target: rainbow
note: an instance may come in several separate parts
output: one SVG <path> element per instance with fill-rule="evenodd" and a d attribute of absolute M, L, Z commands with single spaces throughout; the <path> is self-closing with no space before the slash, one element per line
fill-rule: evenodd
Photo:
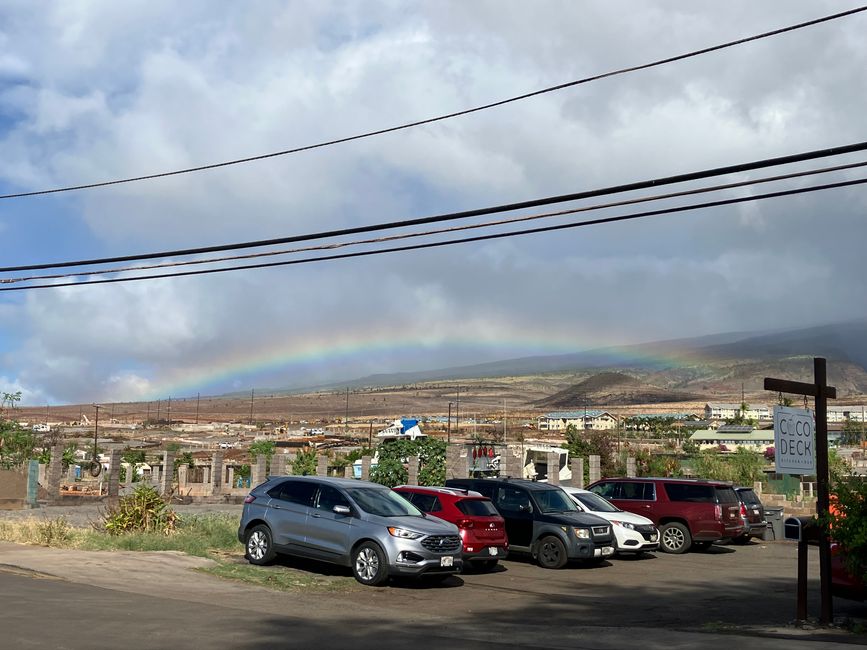
<path fill-rule="evenodd" d="M 189 396 L 212 387 L 224 391 L 227 383 L 246 388 L 252 386 L 255 376 L 263 373 L 278 372 L 291 376 L 315 375 L 317 371 L 331 364 L 350 364 L 363 361 L 373 355 L 393 357 L 410 356 L 414 353 L 447 349 L 451 352 L 465 350 L 477 358 L 478 352 L 483 351 L 501 360 L 528 356 L 566 354 L 595 349 L 604 349 L 606 358 L 614 365 L 632 362 L 668 366 L 688 365 L 693 359 L 690 354 L 653 352 L 644 347 L 607 345 L 605 340 L 595 336 L 555 333 L 542 339 L 538 337 L 504 336 L 504 332 L 492 332 L 489 336 L 459 337 L 424 337 L 415 332 L 408 336 L 405 329 L 392 334 L 379 327 L 376 334 L 367 336 L 349 335 L 286 341 L 276 344 L 262 344 L 233 352 L 208 363 L 171 372 L 167 376 L 154 381 L 146 399 Z M 382 372 L 396 372 L 415 368 L 388 368 Z"/>

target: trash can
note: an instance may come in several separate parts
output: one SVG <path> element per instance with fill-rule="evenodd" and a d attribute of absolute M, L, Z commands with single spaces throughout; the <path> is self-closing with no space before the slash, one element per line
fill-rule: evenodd
<path fill-rule="evenodd" d="M 764 510 L 767 523 L 767 527 L 764 533 L 764 541 L 780 540 L 784 540 L 784 526 L 783 507 L 765 506 Z"/>

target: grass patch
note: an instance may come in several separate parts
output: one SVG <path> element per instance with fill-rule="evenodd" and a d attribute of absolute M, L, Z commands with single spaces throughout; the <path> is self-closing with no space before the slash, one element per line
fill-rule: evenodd
<path fill-rule="evenodd" d="M 222 561 L 214 567 L 197 568 L 193 570 L 222 578 L 282 591 L 296 591 L 343 592 L 354 589 L 358 584 L 352 577 L 321 575 L 280 566 L 261 567 L 235 561 Z"/>
<path fill-rule="evenodd" d="M 103 530 L 73 527 L 62 517 L 51 519 L 32 518 L 14 521 L 0 521 L 0 541 L 97 551 L 175 551 L 216 560 L 217 566 L 195 570 L 222 578 L 282 591 L 334 592 L 352 590 L 358 585 L 352 577 L 309 571 L 279 564 L 263 567 L 248 564 L 243 557 L 243 549 L 237 539 L 238 517 L 230 514 L 186 515 L 178 521 L 174 532 L 168 535 L 157 532 L 131 532 L 120 534 L 111 534 Z"/>

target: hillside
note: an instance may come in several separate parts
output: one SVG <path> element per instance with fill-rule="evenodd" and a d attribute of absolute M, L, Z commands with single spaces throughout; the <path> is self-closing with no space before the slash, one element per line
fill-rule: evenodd
<path fill-rule="evenodd" d="M 578 383 L 572 385 L 542 400 L 538 400 L 535 405 L 541 408 L 560 409 L 575 409 L 591 404 L 602 404 L 611 406 L 620 405 L 695 401 L 700 400 L 701 396 L 659 387 L 635 377 L 618 372 L 602 372 L 594 375 Z"/>

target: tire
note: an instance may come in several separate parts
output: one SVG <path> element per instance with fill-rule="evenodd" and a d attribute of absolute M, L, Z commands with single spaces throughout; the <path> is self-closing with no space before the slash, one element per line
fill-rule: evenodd
<path fill-rule="evenodd" d="M 748 535 L 743 535 L 732 539 L 730 543 L 737 545 L 745 545 L 749 543 L 751 536 L 747 534 Z"/>
<path fill-rule="evenodd" d="M 692 543 L 692 549 L 698 551 L 704 551 L 708 549 L 712 544 L 712 542 L 704 541 L 699 542 L 697 541 Z"/>
<path fill-rule="evenodd" d="M 557 536 L 549 535 L 544 537 L 538 542 L 536 559 L 539 565 L 544 568 L 551 569 L 560 569 L 565 566 L 568 560 L 565 545 Z"/>
<path fill-rule="evenodd" d="M 245 557 L 251 564 L 258 565 L 265 565 L 273 561 L 277 554 L 274 549 L 271 531 L 267 526 L 260 524 L 248 530 L 245 536 Z"/>
<path fill-rule="evenodd" d="M 475 571 L 482 573 L 486 573 L 492 571 L 498 564 L 498 559 L 492 559 L 488 560 L 476 560 L 471 563 L 471 568 Z"/>
<path fill-rule="evenodd" d="M 352 569 L 355 579 L 360 583 L 367 586 L 379 586 L 388 580 L 388 566 L 385 554 L 379 546 L 373 542 L 364 542 L 355 549 L 352 554 Z"/>
<path fill-rule="evenodd" d="M 676 554 L 681 554 L 686 552 L 691 547 L 692 543 L 690 532 L 686 526 L 678 522 L 670 522 L 660 527 L 660 550 L 667 553 Z"/>

